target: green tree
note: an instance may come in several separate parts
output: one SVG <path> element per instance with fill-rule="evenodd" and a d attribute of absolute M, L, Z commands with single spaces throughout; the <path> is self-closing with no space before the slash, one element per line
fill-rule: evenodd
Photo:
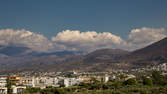
<path fill-rule="evenodd" d="M 152 75 L 153 83 L 157 85 L 166 85 L 167 83 L 167 81 L 164 76 L 159 73 L 161 72 L 155 71 L 151 73 L 153 74 Z"/>
<path fill-rule="evenodd" d="M 123 74 L 119 75 L 120 80 L 126 81 L 125 80 L 125 79 L 127 76 Z"/>
<path fill-rule="evenodd" d="M 91 85 L 90 83 L 86 83 L 82 82 L 78 85 L 82 88 L 84 88 L 88 89 L 92 86 Z"/>
<path fill-rule="evenodd" d="M 137 81 L 136 83 L 136 79 L 132 78 L 129 79 L 123 82 L 125 83 L 122 84 L 127 85 L 136 85 Z"/>
<path fill-rule="evenodd" d="M 118 87 L 122 86 L 122 82 L 118 81 L 114 81 L 116 82 L 113 82 L 112 86 L 115 88 L 120 88 Z"/>
<path fill-rule="evenodd" d="M 97 78 L 92 77 L 90 81 L 90 83 L 95 84 L 99 83 L 101 82 L 96 79 Z"/>
<path fill-rule="evenodd" d="M 153 84 L 152 79 L 150 78 L 144 78 L 143 81 L 143 85 L 145 85 L 152 86 Z"/>
<path fill-rule="evenodd" d="M 25 93 L 26 94 L 38 94 L 36 93 L 40 92 L 41 89 L 39 88 L 26 88 Z"/>
<path fill-rule="evenodd" d="M 64 89 L 59 88 L 54 90 L 54 94 L 65 94 L 65 93 Z"/>
<path fill-rule="evenodd" d="M 7 92 L 8 94 L 12 94 L 12 90 L 11 87 L 12 85 L 16 85 L 16 83 L 10 81 L 9 76 L 6 81 L 7 81 L 7 90 L 8 88 Z"/>

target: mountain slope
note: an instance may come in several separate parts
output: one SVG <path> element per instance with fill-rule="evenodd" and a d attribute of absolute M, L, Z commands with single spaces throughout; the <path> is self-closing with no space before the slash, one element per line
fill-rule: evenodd
<path fill-rule="evenodd" d="M 0 62 L 0 64 L 4 64 L 2 68 L 2 66 L 0 66 L 0 71 L 3 70 L 4 72 L 7 71 L 12 71 L 10 72 L 19 71 L 70 71 L 74 70 L 85 71 L 110 71 L 115 70 L 136 68 L 140 67 L 144 67 L 147 65 L 156 64 L 167 61 L 167 38 L 166 38 L 162 40 L 161 40 L 146 47 L 132 52 L 130 52 L 118 49 L 100 49 L 92 52 L 86 55 L 81 55 L 77 53 L 73 52 L 58 52 L 58 54 L 54 53 L 40 53 L 37 55 L 33 56 L 33 54 L 31 58 L 25 58 L 25 59 L 21 57 L 17 58 L 14 58 L 11 56 L 2 55 L 2 59 L 5 60 L 4 58 L 8 58 L 6 63 L 4 63 Z M 13 58 L 12 60 L 14 61 L 10 62 L 11 58 Z M 1 51 L 1 46 L 0 49 Z M 14 62 L 17 61 L 19 62 Z"/>
<path fill-rule="evenodd" d="M 79 69 L 86 70 L 92 70 L 97 71 L 112 70 L 117 69 L 115 70 L 124 69 L 129 69 L 133 68 L 144 67 L 148 65 L 157 64 L 164 62 L 167 62 L 167 38 L 165 38 L 161 40 L 146 47 L 132 52 L 128 52 L 123 50 L 115 49 L 104 49 L 98 50 L 88 54 L 81 59 L 76 61 L 77 62 L 75 63 L 80 62 L 80 65 L 82 65 L 82 68 Z"/>
<path fill-rule="evenodd" d="M 84 62 L 87 63 L 93 63 L 94 61 L 94 63 L 107 61 L 111 60 L 115 60 L 120 58 L 128 54 L 129 52 L 124 50 L 118 49 L 101 49 L 94 51 L 84 56 Z"/>
<path fill-rule="evenodd" d="M 161 40 L 146 47 L 135 51 L 130 54 L 131 59 L 132 57 L 136 59 L 137 60 L 148 60 L 148 61 L 152 60 L 159 61 L 163 60 L 167 60 L 167 38 L 165 38 Z"/>
<path fill-rule="evenodd" d="M 19 56 L 26 53 L 26 52 L 30 51 L 30 49 L 26 47 L 22 47 L 8 46 L 0 46 L 0 54 L 3 54 L 9 56 Z"/>

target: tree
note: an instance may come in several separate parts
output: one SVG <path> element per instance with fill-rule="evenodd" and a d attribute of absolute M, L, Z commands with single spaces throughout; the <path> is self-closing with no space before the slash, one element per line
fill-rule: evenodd
<path fill-rule="evenodd" d="M 157 85 L 166 85 L 167 83 L 167 81 L 164 76 L 159 73 L 161 72 L 155 71 L 151 73 L 153 74 L 152 75 L 153 83 Z"/>
<path fill-rule="evenodd" d="M 136 79 L 132 78 L 129 79 L 123 82 L 125 83 L 122 84 L 127 85 L 136 85 L 137 81 L 136 83 Z"/>
<path fill-rule="evenodd" d="M 144 78 L 143 81 L 143 85 L 145 85 L 152 86 L 153 84 L 152 79 L 150 78 Z"/>
<path fill-rule="evenodd" d="M 90 83 L 86 83 L 82 82 L 78 85 L 82 88 L 84 88 L 88 89 L 92 86 L 91 85 Z"/>
<path fill-rule="evenodd" d="M 7 94 L 12 94 L 12 90 L 11 87 L 12 85 L 16 85 L 16 83 L 10 81 L 9 76 L 7 79 L 7 87 L 8 91 L 7 89 Z"/>
<path fill-rule="evenodd" d="M 122 86 L 122 82 L 118 81 L 114 81 L 116 82 L 113 82 L 112 86 L 114 86 L 114 88 L 118 88 L 118 87 Z"/>
<path fill-rule="evenodd" d="M 127 76 L 123 74 L 119 75 L 120 80 L 126 81 L 125 80 L 125 79 Z"/>
<path fill-rule="evenodd" d="M 41 89 L 39 88 L 26 88 L 25 92 L 22 94 L 26 93 L 24 94 L 38 94 L 38 91 L 39 93 Z"/>
<path fill-rule="evenodd" d="M 60 89 L 55 89 L 54 94 L 65 94 L 65 93 L 64 89 L 58 88 Z"/>
<path fill-rule="evenodd" d="M 97 78 L 92 77 L 90 81 L 90 83 L 95 84 L 97 84 L 101 82 L 96 79 Z"/>

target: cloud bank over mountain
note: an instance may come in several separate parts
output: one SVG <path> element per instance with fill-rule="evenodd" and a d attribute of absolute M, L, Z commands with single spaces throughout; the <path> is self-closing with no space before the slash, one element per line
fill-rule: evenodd
<path fill-rule="evenodd" d="M 139 29 L 135 29 L 131 30 L 130 34 L 128 36 L 128 42 L 132 45 L 129 45 L 130 49 L 137 49 L 142 48 L 153 43 L 158 41 L 166 37 L 167 37 L 165 29 L 163 28 L 158 29 L 150 28 L 142 27 L 144 28 Z"/>
<path fill-rule="evenodd" d="M 59 32 L 56 36 L 52 38 L 52 41 L 58 45 L 65 45 L 63 46 L 67 49 L 83 51 L 91 51 L 95 49 L 102 48 L 122 48 L 126 46 L 127 46 L 126 41 L 125 41 L 118 36 L 112 34 L 108 32 L 98 33 L 94 31 L 82 32 L 78 31 L 74 31 L 66 30 L 67 31 Z"/>
<path fill-rule="evenodd" d="M 98 32 L 94 31 L 81 32 L 77 30 L 67 30 L 60 32 L 55 36 L 52 37 L 51 40 L 50 40 L 43 35 L 28 31 L 24 30 L 3 29 L 0 30 L 0 45 L 11 46 L 21 46 L 31 48 L 32 50 L 41 52 L 54 51 L 67 50 L 80 51 L 89 52 L 95 50 L 95 49 L 108 48 L 120 49 L 133 50 L 141 48 L 167 37 L 165 29 L 161 28 L 160 29 L 150 28 L 142 27 L 144 28 L 130 30 L 131 31 L 127 38 L 129 39 L 125 40 L 121 38 L 121 37 L 108 32 L 96 33 Z"/>
<path fill-rule="evenodd" d="M 52 42 L 50 41 L 44 36 L 43 35 L 34 33 L 29 31 L 24 30 L 20 30 L 6 29 L 2 30 L 4 29 L 0 30 L 0 45 L 9 46 L 21 46 L 30 48 L 35 51 L 41 51 L 39 52 L 43 51 L 41 52 L 45 51 L 49 51 L 48 50 L 53 48 Z"/>

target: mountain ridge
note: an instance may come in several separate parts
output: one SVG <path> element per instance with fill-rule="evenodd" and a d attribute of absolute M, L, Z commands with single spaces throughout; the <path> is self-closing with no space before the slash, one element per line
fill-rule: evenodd
<path fill-rule="evenodd" d="M 5 63 L 0 62 L 2 64 L 7 64 L 3 66 L 0 66 L 1 70 L 10 72 L 11 71 L 59 71 L 70 71 L 74 70 L 85 71 L 106 71 L 119 70 L 121 69 L 126 70 L 134 68 L 145 67 L 146 65 L 157 64 L 167 61 L 167 51 L 166 53 L 167 47 L 167 38 L 165 38 L 148 46 L 137 50 L 132 52 L 127 51 L 119 49 L 99 49 L 85 55 L 76 53 L 72 54 L 74 52 L 65 52 L 63 53 L 67 55 L 56 55 L 56 53 L 50 54 L 45 54 L 42 56 L 37 56 L 29 58 L 25 58 L 25 62 L 23 58 L 14 58 L 14 60 L 21 61 L 23 62 L 16 62 L 14 63 L 9 61 Z M 12 56 L 6 57 L 7 58 L 13 58 Z M 62 52 L 58 53 L 61 54 L 61 53 Z M 9 70 L 4 70 L 7 69 Z"/>

